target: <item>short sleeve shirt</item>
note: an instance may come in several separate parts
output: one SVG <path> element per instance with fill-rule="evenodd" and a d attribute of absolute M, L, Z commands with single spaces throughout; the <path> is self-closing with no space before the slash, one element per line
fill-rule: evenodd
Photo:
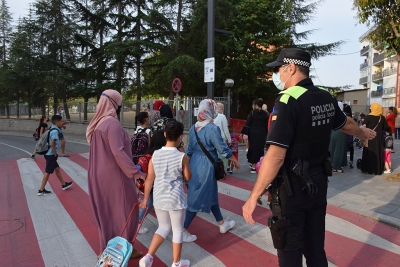
<path fill-rule="evenodd" d="M 57 130 L 52 130 L 49 134 L 49 145 L 51 144 L 52 140 L 55 140 L 55 148 L 58 155 L 59 147 L 59 136 L 60 130 L 57 126 L 53 125 L 52 125 L 50 129 L 48 130 L 55 129 Z M 47 156 L 52 155 L 54 155 L 53 151 L 50 147 L 46 154 Z"/>
<path fill-rule="evenodd" d="M 275 104 L 272 115 L 270 118 L 271 122 L 270 127 L 268 134 L 267 140 L 267 144 L 272 145 L 276 145 L 285 148 L 289 148 L 290 145 L 295 136 L 296 132 L 297 125 L 301 123 L 302 118 L 301 113 L 302 115 L 301 107 L 297 100 L 291 97 L 289 99 L 286 104 L 280 101 L 279 100 L 281 96 L 279 96 Z M 336 130 L 341 128 L 345 125 L 346 121 L 346 115 L 342 112 L 336 112 L 334 120 L 333 129 L 331 130 Z M 296 84 L 309 90 L 323 90 L 314 86 L 310 78 L 307 78 Z M 333 103 L 335 110 L 340 110 L 338 106 L 337 101 L 333 101 Z"/>

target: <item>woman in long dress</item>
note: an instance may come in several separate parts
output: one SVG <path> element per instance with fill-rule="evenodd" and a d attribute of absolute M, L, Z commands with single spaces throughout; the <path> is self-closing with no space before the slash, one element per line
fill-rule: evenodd
<path fill-rule="evenodd" d="M 263 102 L 260 98 L 253 101 L 253 109 L 248 116 L 246 122 L 246 126 L 250 127 L 250 132 L 248 136 L 249 148 L 247 153 L 247 157 L 248 161 L 251 165 L 251 173 L 256 173 L 256 165 L 262 156 L 264 156 L 265 141 L 267 132 L 268 118 L 268 113 L 262 110 Z"/>
<path fill-rule="evenodd" d="M 187 207 L 184 225 L 184 242 L 193 242 L 198 238 L 194 235 L 190 235 L 187 229 L 195 217 L 197 212 L 204 212 L 208 213 L 212 212 L 220 227 L 220 233 L 225 233 L 235 225 L 235 221 L 225 221 L 222 216 L 219 205 L 218 198 L 218 187 L 212 163 L 204 153 L 198 143 L 195 132 L 196 132 L 201 142 L 214 160 L 218 160 L 218 156 L 217 151 L 224 157 L 231 160 L 237 169 L 240 169 L 240 164 L 233 155 L 226 142 L 222 139 L 219 127 L 214 124 L 213 121 L 217 115 L 217 105 L 212 99 L 205 99 L 199 104 L 198 122 L 189 130 L 189 143 L 187 151 L 187 155 L 190 159 L 190 168 L 192 172 L 192 178 L 188 184 Z"/>
<path fill-rule="evenodd" d="M 331 134 L 329 149 L 330 154 L 333 162 L 333 172 L 341 173 L 345 173 L 342 167 L 347 166 L 347 152 L 348 148 L 347 141 L 347 134 L 339 130 L 335 131 L 332 131 Z M 338 105 L 341 111 L 343 112 L 343 103 L 339 101 Z"/>
<path fill-rule="evenodd" d="M 90 154 L 88 168 L 88 178 L 89 196 L 95 219 L 98 225 L 100 244 L 100 251 L 104 250 L 109 240 L 120 234 L 129 215 L 133 206 L 138 200 L 136 192 L 135 179 L 140 178 L 145 178 L 146 175 L 141 173 L 133 163 L 132 159 L 130 139 L 128 134 L 122 126 L 118 119 L 117 114 L 119 113 L 122 101 L 121 95 L 116 90 L 107 90 L 102 93 L 96 109 L 96 114 L 90 123 L 87 129 L 86 136 L 90 146 Z M 131 241 L 138 228 L 138 209 L 136 209 L 123 236 L 123 237 Z M 131 258 L 138 257 L 142 254 L 135 249 L 132 254 Z"/>
<path fill-rule="evenodd" d="M 376 137 L 373 139 L 368 141 L 368 147 L 364 147 L 363 150 L 361 166 L 361 171 L 365 173 L 378 175 L 382 174 L 384 170 L 383 153 L 383 133 L 389 129 L 389 127 L 384 116 L 381 115 L 383 110 L 381 105 L 377 103 L 372 103 L 370 107 L 371 113 L 365 117 L 364 123 L 368 129 L 374 129 L 376 133 Z"/>

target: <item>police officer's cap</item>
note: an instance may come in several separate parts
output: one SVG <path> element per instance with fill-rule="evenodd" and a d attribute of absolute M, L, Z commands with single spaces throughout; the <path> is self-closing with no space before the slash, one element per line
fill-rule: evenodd
<path fill-rule="evenodd" d="M 307 67 L 309 68 L 311 65 L 311 58 L 310 54 L 306 51 L 300 49 L 294 48 L 286 48 L 282 49 L 276 61 L 270 63 L 265 66 L 270 67 L 278 67 L 287 64 L 293 63 L 300 66 Z"/>

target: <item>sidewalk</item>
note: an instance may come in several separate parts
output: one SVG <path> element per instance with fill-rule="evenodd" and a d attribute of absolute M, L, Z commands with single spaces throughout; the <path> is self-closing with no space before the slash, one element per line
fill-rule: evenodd
<path fill-rule="evenodd" d="M 355 163 L 362 156 L 362 151 L 355 147 L 354 164 L 354 168 L 344 167 L 345 174 L 336 173 L 329 178 L 328 199 L 328 204 L 352 211 L 357 213 L 380 221 L 396 227 L 400 229 L 400 182 L 387 181 L 385 178 L 391 174 L 384 174 L 379 176 L 375 176 L 361 173 L 361 171 L 356 168 Z M 245 147 L 241 145 L 239 147 L 239 159 L 241 166 L 240 171 L 235 171 L 232 176 L 254 182 L 257 176 L 256 174 L 250 174 L 249 164 L 247 163 Z M 395 148 L 397 152 L 391 155 L 392 159 L 392 167 L 393 173 L 400 173 L 400 140 L 395 140 Z M 65 132 L 66 141 L 88 144 L 84 135 L 66 133 Z M 16 132 L 12 131 L 0 131 L 0 135 L 8 135 L 32 137 L 32 133 L 27 131 Z"/>

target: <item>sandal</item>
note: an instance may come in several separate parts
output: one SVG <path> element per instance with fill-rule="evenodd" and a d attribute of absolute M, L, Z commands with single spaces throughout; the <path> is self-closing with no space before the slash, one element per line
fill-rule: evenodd
<path fill-rule="evenodd" d="M 262 195 L 260 195 L 257 200 L 257 202 L 260 206 L 261 205 L 263 204 L 262 199 Z"/>
<path fill-rule="evenodd" d="M 142 252 L 139 251 L 133 248 L 132 253 L 130 257 L 132 259 L 137 258 L 141 256 L 142 256 Z"/>
<path fill-rule="evenodd" d="M 336 170 L 334 169 L 331 171 L 338 173 L 345 173 L 345 171 L 341 169 L 340 170 Z"/>

